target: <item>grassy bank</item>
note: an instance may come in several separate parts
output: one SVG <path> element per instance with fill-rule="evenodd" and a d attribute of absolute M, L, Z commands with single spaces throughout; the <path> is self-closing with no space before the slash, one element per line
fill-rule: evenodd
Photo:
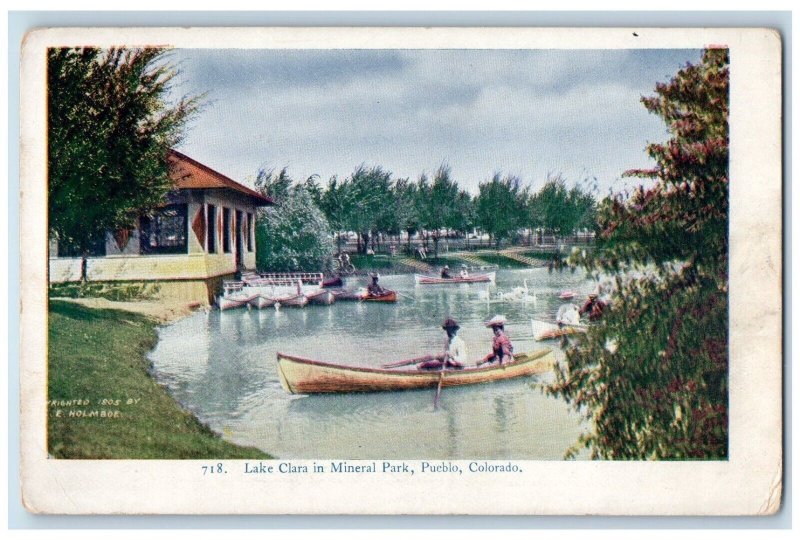
<path fill-rule="evenodd" d="M 256 449 L 239 447 L 223 440 L 178 405 L 148 373 L 149 363 L 145 354 L 156 344 L 155 322 L 144 316 L 116 310 L 88 308 L 71 302 L 51 301 L 49 310 L 48 377 L 48 446 L 50 454 L 58 458 L 101 459 L 106 458 L 133 459 L 266 458 L 271 457 Z"/>

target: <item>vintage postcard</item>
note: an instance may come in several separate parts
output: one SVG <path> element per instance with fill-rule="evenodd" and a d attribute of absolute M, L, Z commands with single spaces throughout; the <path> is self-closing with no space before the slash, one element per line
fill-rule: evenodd
<path fill-rule="evenodd" d="M 769 515 L 782 505 L 782 286 L 781 39 L 771 29 L 405 28 L 53 28 L 33 31 L 24 38 L 21 77 L 21 478 L 23 503 L 30 512 L 66 514 L 256 514 Z"/>

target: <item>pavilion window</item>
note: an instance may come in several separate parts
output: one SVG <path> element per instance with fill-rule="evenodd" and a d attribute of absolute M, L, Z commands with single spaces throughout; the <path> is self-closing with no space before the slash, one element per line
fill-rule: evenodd
<path fill-rule="evenodd" d="M 187 204 L 177 204 L 164 207 L 156 211 L 150 216 L 144 216 L 140 218 L 140 254 L 181 254 L 188 253 L 188 233 Z"/>
<path fill-rule="evenodd" d="M 207 253 L 216 253 L 217 249 L 217 215 L 216 206 L 209 204 L 207 207 L 207 236 L 206 234 L 207 242 Z"/>
<path fill-rule="evenodd" d="M 247 238 L 247 248 L 248 252 L 253 252 L 254 227 L 255 223 L 253 213 L 247 213 L 247 226 L 246 230 Z"/>
<path fill-rule="evenodd" d="M 231 210 L 228 208 L 223 208 L 223 253 L 231 253 Z"/>

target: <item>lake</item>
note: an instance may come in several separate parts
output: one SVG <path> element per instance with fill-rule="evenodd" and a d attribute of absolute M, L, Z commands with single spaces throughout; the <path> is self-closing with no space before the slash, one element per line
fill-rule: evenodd
<path fill-rule="evenodd" d="M 556 342 L 535 343 L 530 318 L 552 320 L 561 302 L 557 295 L 566 288 L 578 292 L 577 302 L 596 286 L 581 271 L 558 273 L 541 269 L 497 271 L 497 284 L 489 290 L 486 284 L 416 286 L 412 275 L 382 276 L 380 284 L 401 293 L 397 304 L 341 302 L 328 306 L 255 310 L 242 309 L 200 312 L 159 329 L 159 343 L 150 355 L 156 377 L 180 403 L 227 440 L 242 445 L 255 446 L 279 458 L 338 459 L 506 459 L 559 460 L 587 426 L 565 401 L 543 394 L 541 385 L 552 380 L 551 374 L 509 381 L 443 389 L 438 409 L 433 406 L 435 389 L 399 392 L 297 396 L 286 393 L 280 385 L 276 368 L 277 351 L 340 364 L 376 367 L 382 363 L 442 351 L 445 335 L 440 326 L 448 315 L 458 320 L 471 364 L 491 351 L 492 332 L 481 323 L 496 314 L 507 316 L 507 330 L 517 353 L 551 345 L 562 362 L 564 357 Z M 496 293 L 526 286 L 537 302 L 500 302 Z M 348 286 L 365 286 L 368 278 L 349 278 Z"/>

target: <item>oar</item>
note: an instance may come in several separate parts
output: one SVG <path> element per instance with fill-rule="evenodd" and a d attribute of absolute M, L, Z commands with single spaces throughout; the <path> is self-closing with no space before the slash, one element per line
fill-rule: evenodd
<path fill-rule="evenodd" d="M 395 291 L 396 294 L 404 298 L 411 299 L 409 300 L 415 301 L 415 298 L 404 294 L 399 292 L 400 291 Z"/>
<path fill-rule="evenodd" d="M 434 400 L 434 410 L 438 409 L 438 404 L 443 384 L 445 369 L 445 364 L 443 364 L 442 369 L 439 380 L 437 389 Z"/>
<path fill-rule="evenodd" d="M 417 364 L 426 361 L 431 360 L 433 357 L 429 355 L 419 357 L 395 362 L 381 365 L 382 368 L 391 368 L 404 366 L 413 364 Z"/>

